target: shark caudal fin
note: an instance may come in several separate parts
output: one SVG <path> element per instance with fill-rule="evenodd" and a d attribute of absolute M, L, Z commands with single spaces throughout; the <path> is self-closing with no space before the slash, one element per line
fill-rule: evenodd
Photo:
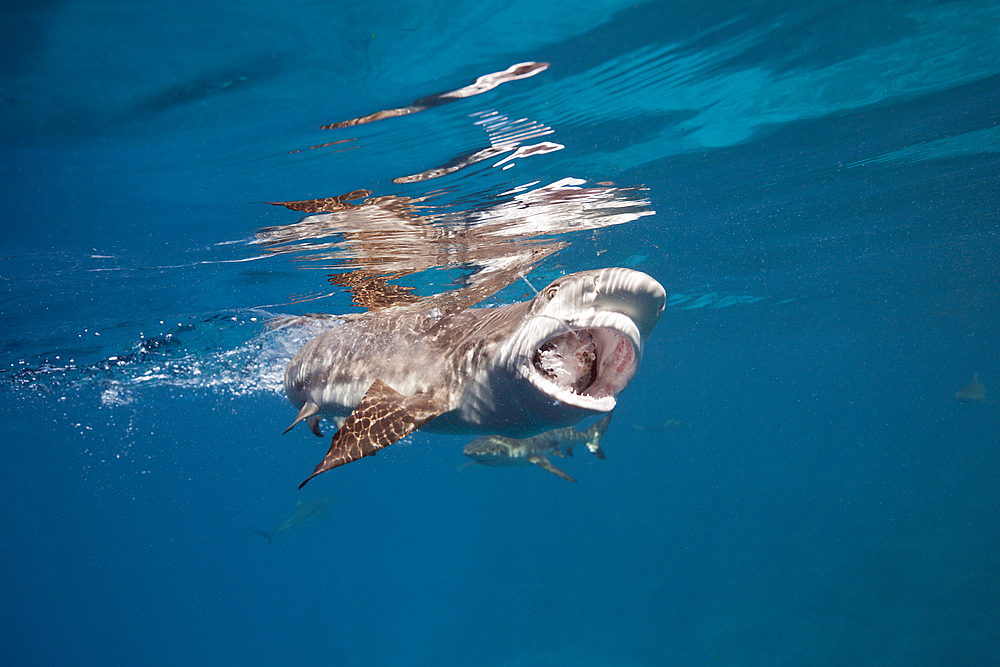
<path fill-rule="evenodd" d="M 393 390 L 380 380 L 376 380 L 340 429 L 334 434 L 330 449 L 311 475 L 299 485 L 300 489 L 314 477 L 326 471 L 372 454 L 391 444 L 425 424 L 443 411 L 431 398 L 421 395 L 406 397 Z"/>
<path fill-rule="evenodd" d="M 581 434 L 588 449 L 602 460 L 606 458 L 602 448 L 600 446 L 600 441 L 610 422 L 614 411 L 612 411 Z M 572 456 L 573 445 L 571 444 L 566 447 L 565 452 L 567 456 Z"/>
<path fill-rule="evenodd" d="M 588 429 L 584 434 L 588 437 L 586 442 L 588 449 L 601 459 L 605 459 L 605 455 L 600 445 L 600 440 L 611 421 L 613 414 L 613 410 Z"/>

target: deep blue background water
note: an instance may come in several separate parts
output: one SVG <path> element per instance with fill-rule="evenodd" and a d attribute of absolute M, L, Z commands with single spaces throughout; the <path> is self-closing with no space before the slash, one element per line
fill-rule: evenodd
<path fill-rule="evenodd" d="M 7 664 L 476 665 L 986 665 L 1000 662 L 1000 405 L 953 399 L 977 372 L 992 402 L 1000 385 L 1000 124 L 1000 2 L 758 2 L 428 3 L 7 3 L 3 11 L 0 70 L 3 238 L 0 247 L 0 404 L 3 410 L 0 637 Z M 295 488 L 327 447 L 303 431 L 279 437 L 295 413 L 279 391 L 282 367 L 302 339 L 264 327 L 271 315 L 346 310 L 349 299 L 328 289 L 324 272 L 253 244 L 258 228 L 295 223 L 301 215 L 260 203 L 332 196 L 360 188 L 412 197 L 442 187 L 450 199 L 488 203 L 506 189 L 569 177 L 643 187 L 653 214 L 626 224 L 564 237 L 572 244 L 535 270 L 542 276 L 622 264 L 648 272 L 674 294 L 605 438 L 606 461 L 580 454 L 560 465 L 580 481 L 572 485 L 536 469 L 462 468 L 464 439 L 418 434 L 382 453 Z M 488 141 L 470 115 L 487 110 L 547 125 L 564 149 L 499 168 L 489 162 L 427 184 L 397 185 L 391 179 L 446 163 Z M 329 134 L 316 126 L 407 104 L 529 59 L 551 63 L 542 74 L 421 113 Z M 266 541 L 251 530 L 271 529 L 305 500 L 337 496 L 327 516 Z M 289 151 L 349 137 L 348 150 Z M 525 289 L 515 285 L 498 300 L 519 300 Z"/>

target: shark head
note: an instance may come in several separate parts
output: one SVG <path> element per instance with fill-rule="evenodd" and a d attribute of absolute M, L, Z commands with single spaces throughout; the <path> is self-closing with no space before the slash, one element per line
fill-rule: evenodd
<path fill-rule="evenodd" d="M 623 268 L 610 268 L 570 274 L 555 280 L 539 292 L 528 307 L 523 324 L 507 340 L 501 355 L 508 368 L 534 396 L 530 410 L 551 425 L 570 424 L 589 414 L 607 413 L 616 407 L 618 394 L 630 383 L 638 368 L 644 344 L 665 306 L 665 290 L 655 279 L 641 272 Z"/>

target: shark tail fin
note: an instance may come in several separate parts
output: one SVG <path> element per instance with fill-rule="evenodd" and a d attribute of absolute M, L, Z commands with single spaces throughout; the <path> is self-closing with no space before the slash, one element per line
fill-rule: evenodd
<path fill-rule="evenodd" d="M 606 458 L 603 450 L 600 446 L 600 440 L 610 423 L 613 413 L 612 411 L 588 429 L 584 434 L 586 437 L 586 444 L 589 450 L 602 460 Z"/>

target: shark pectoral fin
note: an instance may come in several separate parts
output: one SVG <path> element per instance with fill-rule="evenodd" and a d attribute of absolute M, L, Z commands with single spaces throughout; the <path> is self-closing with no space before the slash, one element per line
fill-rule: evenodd
<path fill-rule="evenodd" d="M 577 481 L 551 463 L 546 457 L 538 455 L 534 455 L 527 458 L 528 461 L 562 478 L 575 483 Z"/>
<path fill-rule="evenodd" d="M 432 399 L 424 395 L 406 397 L 393 390 L 380 380 L 376 380 L 343 425 L 333 436 L 331 446 L 326 455 L 310 476 L 299 485 L 300 489 L 315 476 L 333 468 L 375 453 L 422 426 L 443 411 Z"/>
<path fill-rule="evenodd" d="M 292 424 L 283 432 L 283 436 L 293 428 L 301 421 L 310 419 L 319 413 L 319 407 L 316 403 L 308 402 L 303 405 Z M 318 427 L 312 431 L 316 433 Z M 309 423 L 312 430 L 312 423 L 308 422 Z M 318 422 L 319 417 L 317 416 L 316 419 Z"/>

